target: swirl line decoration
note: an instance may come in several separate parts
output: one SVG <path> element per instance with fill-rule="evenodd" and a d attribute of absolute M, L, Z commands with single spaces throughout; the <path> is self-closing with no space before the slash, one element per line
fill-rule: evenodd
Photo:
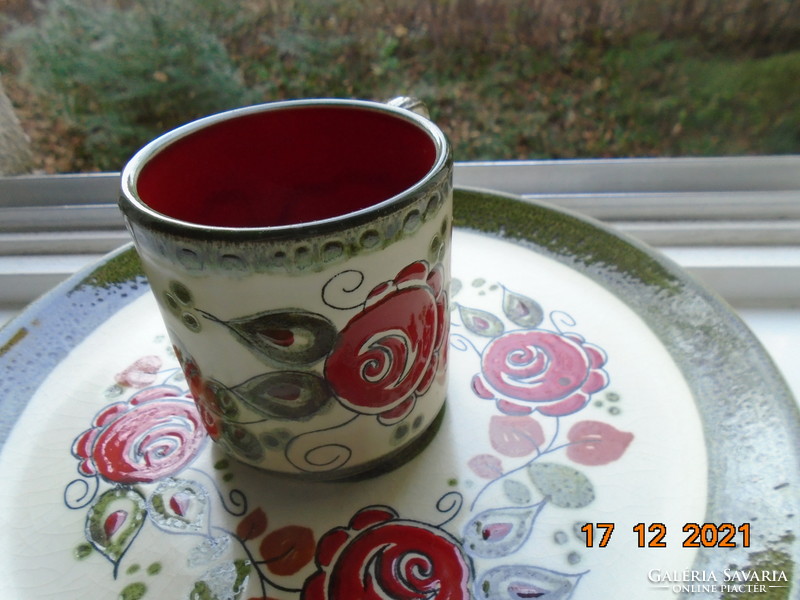
<path fill-rule="evenodd" d="M 321 295 L 323 303 L 331 308 L 339 310 L 349 310 L 357 308 L 364 304 L 364 296 L 360 297 L 356 303 L 354 294 L 359 290 L 364 282 L 365 277 L 362 272 L 352 269 L 348 269 L 337 274 L 332 277 L 324 284 Z"/>

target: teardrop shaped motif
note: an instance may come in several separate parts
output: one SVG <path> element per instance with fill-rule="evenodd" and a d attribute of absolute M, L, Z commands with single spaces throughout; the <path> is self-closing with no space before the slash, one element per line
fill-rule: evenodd
<path fill-rule="evenodd" d="M 207 531 L 208 525 L 209 495 L 205 488 L 197 482 L 189 480 L 169 478 L 161 482 L 151 495 L 148 501 L 148 513 L 154 524 L 161 529 L 170 532 L 194 532 Z"/>
<path fill-rule="evenodd" d="M 98 497 L 88 510 L 85 526 L 86 539 L 103 555 L 114 565 L 114 574 L 115 578 L 119 562 L 139 532 L 145 520 L 146 515 L 145 500 L 137 491 L 125 488 L 114 488 L 105 492 Z"/>
<path fill-rule="evenodd" d="M 511 523 L 506 522 L 504 523 L 495 523 L 485 526 L 482 532 L 482 536 L 484 540 L 491 540 L 495 542 L 502 540 L 512 531 L 513 527 Z"/>
<path fill-rule="evenodd" d="M 506 556 L 518 550 L 530 536 L 537 515 L 540 509 L 540 505 L 520 507 L 508 507 L 486 510 L 473 517 L 464 528 L 464 540 L 463 545 L 466 552 L 474 556 L 485 558 L 496 558 Z"/>
<path fill-rule="evenodd" d="M 266 340 L 279 347 L 291 347 L 295 340 L 294 335 L 291 329 L 275 329 L 273 330 L 264 330 L 260 333 Z"/>
<path fill-rule="evenodd" d="M 474 586 L 476 598 L 488 600 L 499 600 L 539 598 L 550 600 L 566 600 L 571 597 L 583 574 L 571 575 L 527 565 L 503 565 L 489 570 L 476 580 Z"/>
<path fill-rule="evenodd" d="M 222 323 L 228 327 L 238 340 L 259 358 L 268 362 L 284 365 L 310 365 L 324 357 L 331 349 L 336 338 L 336 328 L 328 319 L 319 314 L 302 311 L 269 311 L 235 319 Z M 218 320 L 210 315 L 206 315 L 209 319 Z"/>
<path fill-rule="evenodd" d="M 490 312 L 459 305 L 459 313 L 464 326 L 470 331 L 475 334 L 487 337 L 494 337 L 500 335 L 504 330 L 504 326 L 502 321 Z"/>
<path fill-rule="evenodd" d="M 172 496 L 169 501 L 169 507 L 177 516 L 181 517 L 185 516 L 188 512 L 189 507 L 191 503 L 191 496 L 182 490 Z"/>
<path fill-rule="evenodd" d="M 515 324 L 526 328 L 535 328 L 542 322 L 544 315 L 542 307 L 534 300 L 524 295 L 512 292 L 504 288 L 503 303 L 503 310 L 506 316 Z"/>
<path fill-rule="evenodd" d="M 278 419 L 290 419 L 294 420 L 308 418 L 319 411 L 332 397 L 327 383 L 315 373 L 295 371 L 278 371 L 257 376 L 231 389 L 248 407 L 265 416 Z"/>
<path fill-rule="evenodd" d="M 119 529 L 122 526 L 129 516 L 127 510 L 117 510 L 108 515 L 104 523 L 104 532 L 107 538 L 111 538 Z"/>

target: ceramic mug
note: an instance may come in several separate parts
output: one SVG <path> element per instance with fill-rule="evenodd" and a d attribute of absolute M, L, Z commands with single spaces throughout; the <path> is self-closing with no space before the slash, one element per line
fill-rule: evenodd
<path fill-rule="evenodd" d="M 122 172 L 120 206 L 208 434 L 230 455 L 266 471 L 324 480 L 351 478 L 382 472 L 412 457 L 436 432 L 445 404 L 452 213 L 452 156 L 446 137 L 429 119 L 398 106 L 358 100 L 317 99 L 277 102 L 233 110 L 194 121 L 151 142 L 135 155 Z"/>

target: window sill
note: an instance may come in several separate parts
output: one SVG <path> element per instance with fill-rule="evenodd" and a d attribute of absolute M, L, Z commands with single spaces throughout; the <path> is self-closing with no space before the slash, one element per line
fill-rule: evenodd
<path fill-rule="evenodd" d="M 595 218 L 656 248 L 730 303 L 756 334 L 782 370 L 796 397 L 800 398 L 800 373 L 788 362 L 792 340 L 800 339 L 800 156 L 691 159 L 653 159 L 463 163 L 456 164 L 455 185 L 483 188 L 520 195 L 532 201 L 545 202 Z M 129 241 L 116 205 L 118 174 L 31 176 L 0 178 L 0 323 L 6 322 L 33 300 L 77 271 L 98 261 L 103 255 Z"/>

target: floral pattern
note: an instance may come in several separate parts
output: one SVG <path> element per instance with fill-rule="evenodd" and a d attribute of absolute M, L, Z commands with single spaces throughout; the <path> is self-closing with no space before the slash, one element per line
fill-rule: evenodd
<path fill-rule="evenodd" d="M 356 418 L 373 419 L 387 428 L 401 424 L 414 410 L 419 399 L 429 392 L 437 377 L 442 386 L 449 328 L 448 301 L 443 265 L 420 260 L 403 267 L 394 278 L 365 291 L 363 273 L 347 270 L 332 276 L 321 291 L 323 302 L 333 310 L 356 312 L 339 331 L 324 315 L 296 309 L 269 311 L 223 320 L 195 306 L 194 296 L 184 283 L 172 282 L 171 289 L 176 292 L 174 304 L 185 314 L 192 313 L 193 332 L 202 318 L 227 328 L 233 337 L 269 368 L 266 372 L 231 386 L 204 376 L 193 357 L 181 345 L 178 334 L 173 332 L 174 348 L 210 437 L 244 460 L 257 465 L 272 452 L 283 452 L 285 461 L 300 472 L 331 473 L 350 466 L 352 451 L 341 439 L 332 447 L 326 440 L 307 442 L 316 430 L 305 430 L 293 436 L 285 429 L 265 433 L 252 426 L 269 421 L 307 421 L 336 403 L 346 409 L 339 424 L 324 423 L 319 432 L 346 427 Z M 331 299 L 339 278 L 354 276 L 356 284 L 346 284 L 347 293 L 364 297 L 353 306 L 337 306 Z M 412 439 L 410 430 L 421 431 L 429 424 L 421 414 L 413 426 L 396 429 L 391 437 L 393 445 Z M 290 452 L 294 444 L 303 451 Z"/>
<path fill-rule="evenodd" d="M 135 394 L 127 401 L 112 404 L 98 414 L 92 428 L 79 435 L 73 446 L 73 453 L 79 460 L 79 472 L 86 476 L 99 475 L 109 482 L 124 483 L 152 482 L 180 471 L 194 459 L 205 441 L 205 431 L 193 402 L 175 386 L 156 386 Z"/>
<path fill-rule="evenodd" d="M 441 266 L 430 270 L 426 262 L 421 261 L 412 264 L 401 271 L 394 280 L 378 286 L 369 293 L 363 310 L 353 317 L 341 332 L 325 366 L 325 376 L 340 402 L 355 412 L 379 415 L 380 420 L 387 423 L 397 422 L 410 413 L 418 396 L 424 395 L 436 376 L 448 327 L 447 310 L 447 297 L 444 289 Z"/>
<path fill-rule="evenodd" d="M 547 416 L 564 416 L 581 410 L 588 402 L 591 395 L 605 388 L 608 383 L 608 376 L 602 368 L 606 362 L 606 357 L 600 348 L 588 343 L 581 336 L 538 329 L 528 329 L 508 332 L 494 339 L 482 353 L 482 372 L 473 378 L 473 390 L 482 398 L 496 401 L 499 410 L 508 414 L 528 414 L 536 411 Z"/>
<path fill-rule="evenodd" d="M 302 596 L 303 600 L 333 600 L 341 598 L 376 600 L 387 598 L 406 600 L 425 598 L 440 600 L 461 600 L 468 597 L 471 574 L 470 562 L 461 549 L 457 540 L 441 528 L 424 523 L 401 519 L 391 507 L 373 506 L 360 510 L 350 521 L 348 527 L 337 527 L 326 533 L 319 542 L 316 555 L 317 572 L 305 581 Z"/>
<path fill-rule="evenodd" d="M 447 303 L 439 271 L 417 262 L 369 293 L 369 298 L 341 332 L 326 358 L 326 368 L 344 370 L 344 364 L 360 365 L 334 377 L 330 388 L 341 403 L 349 386 L 378 384 L 377 399 L 368 406 L 353 403 L 352 411 L 388 419 L 399 417 L 427 388 L 447 348 L 473 358 L 479 370 L 471 380 L 472 401 L 495 412 L 478 425 L 473 435 L 486 441 L 465 463 L 474 480 L 467 487 L 451 480 L 433 507 L 421 515 L 405 515 L 389 504 L 364 505 L 352 512 L 347 522 L 312 523 L 272 521 L 269 497 L 249 498 L 226 479 L 193 464 L 205 449 L 207 433 L 221 440 L 239 416 L 231 397 L 257 388 L 262 396 L 274 383 L 260 378 L 229 389 L 203 377 L 192 358 L 177 346 L 174 354 L 184 369 L 169 365 L 171 357 L 144 356 L 118 372 L 107 392 L 109 402 L 93 416 L 90 427 L 75 436 L 71 450 L 80 476 L 63 493 L 68 508 L 85 511 L 84 533 L 89 548 L 109 561 L 117 579 L 129 551 L 147 528 L 154 535 L 179 535 L 197 540 L 187 559 L 187 568 L 198 569 L 195 583 L 176 597 L 236 600 L 330 600 L 347 597 L 356 600 L 467 599 L 505 600 L 540 597 L 568 600 L 590 571 L 577 565 L 572 568 L 522 558 L 537 529 L 540 515 L 554 507 L 572 512 L 591 505 L 601 493 L 587 471 L 623 459 L 635 436 L 600 418 L 584 416 L 591 399 L 609 385 L 612 362 L 601 347 L 566 329 L 578 323 L 563 312 L 550 313 L 551 328 L 544 328 L 545 310 L 533 299 L 503 288 L 500 312 L 456 304 L 448 345 L 449 319 L 444 318 Z M 421 323 L 406 325 L 400 350 L 384 334 L 409 321 L 389 316 L 394 312 L 419 311 Z M 382 377 L 367 381 L 374 374 L 391 375 L 400 391 L 381 396 Z M 409 367 L 405 344 L 423 359 Z M 145 588 L 127 586 L 121 593 L 134 597 Z M 290 382 L 302 387 L 302 379 L 280 380 L 284 393 Z M 276 400 L 262 410 L 278 411 Z M 213 467 L 226 470 L 227 458 Z M 419 340 L 426 329 L 435 333 Z M 396 370 L 394 360 L 406 361 Z"/>
<path fill-rule="evenodd" d="M 578 332 L 565 330 L 578 324 L 570 315 L 559 311 L 550 312 L 551 327 L 544 326 L 546 312 L 535 299 L 481 279 L 473 282 L 473 286 L 501 292 L 500 312 L 459 304 L 451 342 L 456 349 L 477 356 L 480 370 L 472 376 L 471 389 L 477 399 L 493 401 L 498 413 L 488 419 L 488 437 L 492 451 L 475 454 L 468 462 L 469 469 L 484 482 L 472 499 L 467 521 L 461 531 L 461 544 L 476 566 L 476 577 L 472 589 L 474 597 L 503 600 L 525 597 L 570 598 L 587 571 L 554 569 L 550 566 L 504 562 L 497 566 L 495 561 L 509 559 L 524 548 L 533 535 L 539 515 L 550 506 L 576 511 L 592 504 L 598 493 L 591 479 L 579 467 L 605 465 L 622 458 L 635 436 L 597 419 L 576 420 L 595 396 L 609 385 L 608 357 L 602 348 L 585 340 Z M 562 421 L 569 424 L 564 441 Z"/>

